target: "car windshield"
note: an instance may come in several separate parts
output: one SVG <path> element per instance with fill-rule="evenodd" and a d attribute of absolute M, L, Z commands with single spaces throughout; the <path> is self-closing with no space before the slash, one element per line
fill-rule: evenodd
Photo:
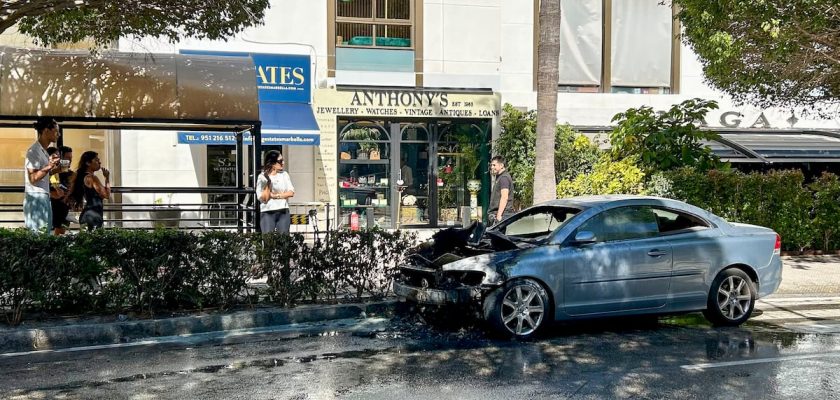
<path fill-rule="evenodd" d="M 561 227 L 581 210 L 569 207 L 552 206 L 550 207 L 539 207 L 523 211 L 507 220 L 498 228 L 498 231 L 513 239 L 525 240 L 531 242 L 540 241 L 545 239 L 553 232 Z"/>

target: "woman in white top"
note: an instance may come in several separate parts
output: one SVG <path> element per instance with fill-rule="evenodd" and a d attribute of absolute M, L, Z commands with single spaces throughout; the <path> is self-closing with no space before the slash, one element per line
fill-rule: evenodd
<path fill-rule="evenodd" d="M 264 233 L 275 231 L 288 234 L 290 230 L 291 219 L 289 210 L 288 199 L 294 196 L 294 189 L 288 173 L 284 171 L 284 161 L 280 151 L 272 150 L 266 154 L 263 165 L 263 172 L 258 177 L 256 190 L 260 203 L 260 230 Z"/>

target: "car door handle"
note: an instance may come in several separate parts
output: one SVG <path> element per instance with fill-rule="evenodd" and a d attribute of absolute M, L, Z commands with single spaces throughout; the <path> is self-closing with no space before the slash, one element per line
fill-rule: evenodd
<path fill-rule="evenodd" d="M 652 257 L 658 257 L 668 254 L 664 251 L 663 251 L 656 249 L 652 249 L 654 250 L 650 250 L 647 254 Z"/>

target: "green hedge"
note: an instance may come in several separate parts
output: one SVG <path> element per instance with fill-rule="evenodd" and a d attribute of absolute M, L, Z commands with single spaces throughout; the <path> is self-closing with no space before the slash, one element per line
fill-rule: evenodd
<path fill-rule="evenodd" d="M 798 251 L 815 248 L 827 251 L 840 248 L 840 235 L 837 228 L 840 224 L 840 182 L 835 174 L 826 173 L 814 182 L 806 185 L 802 172 L 798 170 L 772 171 L 765 173 L 744 173 L 733 170 L 712 170 L 705 174 L 688 168 L 663 173 L 651 181 L 656 181 L 655 188 L 651 187 L 650 194 L 682 200 L 708 210 L 730 221 L 766 226 L 773 229 L 781 235 L 784 249 Z M 662 185 L 663 178 L 670 184 Z"/>
<path fill-rule="evenodd" d="M 177 230 L 136 231 L 112 229 L 59 237 L 35 234 L 23 229 L 12 230 L 0 229 L 0 303 L 9 324 L 19 324 L 24 312 L 71 313 L 99 313 L 136 311 L 152 315 L 157 311 L 210 307 L 226 308 L 238 304 L 261 301 L 282 306 L 291 306 L 303 300 L 334 302 L 343 298 L 359 301 L 363 296 L 384 297 L 389 290 L 391 277 L 415 241 L 415 235 L 402 231 L 390 232 L 371 230 L 358 232 L 334 231 L 326 240 L 307 245 L 301 235 L 259 234 L 244 234 L 216 231 L 199 235 Z M 267 290 L 263 293 L 252 293 L 247 281 L 267 277 Z"/>

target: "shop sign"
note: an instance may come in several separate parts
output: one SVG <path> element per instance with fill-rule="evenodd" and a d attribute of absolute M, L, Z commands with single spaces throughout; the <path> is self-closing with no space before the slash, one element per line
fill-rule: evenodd
<path fill-rule="evenodd" d="M 241 57 L 250 56 L 254 62 L 256 73 L 256 83 L 258 91 L 258 98 L 260 102 L 278 102 L 311 103 L 312 94 L 311 87 L 311 63 L 309 55 L 268 54 L 262 53 L 228 52 L 193 50 L 182 50 L 181 54 L 191 54 L 221 56 L 234 56 Z"/>
<path fill-rule="evenodd" d="M 322 105 L 315 108 L 316 114 L 355 115 L 360 115 L 382 117 L 432 117 L 455 118 L 491 118 L 500 116 L 501 112 L 493 94 L 476 94 L 435 91 L 400 90 L 378 89 L 360 89 L 348 92 L 340 92 L 346 100 L 343 106 L 328 106 Z"/>
<path fill-rule="evenodd" d="M 178 132 L 178 144 L 205 145 L 236 145 L 236 140 L 235 134 L 219 132 Z M 316 146 L 320 144 L 320 134 L 314 134 L 276 133 L 265 133 L 261 135 L 261 141 L 262 145 L 297 145 Z M 243 145 L 251 145 L 253 141 L 249 132 L 243 135 Z"/>

